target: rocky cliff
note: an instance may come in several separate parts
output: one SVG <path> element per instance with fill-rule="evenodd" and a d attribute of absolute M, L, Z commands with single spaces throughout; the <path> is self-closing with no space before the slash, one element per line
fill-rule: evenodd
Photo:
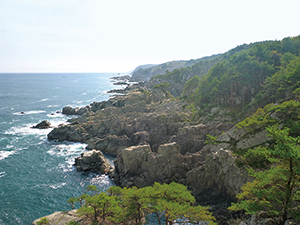
<path fill-rule="evenodd" d="M 136 89 L 126 94 L 113 98 L 105 102 L 91 104 L 88 111 L 80 117 L 71 119 L 68 125 L 63 125 L 51 131 L 47 137 L 51 140 L 63 140 L 84 142 L 88 144 L 87 149 L 93 149 L 117 156 L 115 163 L 114 179 L 117 185 L 124 186 L 133 186 L 142 187 L 153 184 L 155 182 L 168 183 L 175 181 L 187 185 L 198 200 L 208 202 L 218 201 L 221 197 L 230 202 L 239 191 L 241 187 L 248 179 L 247 172 L 235 165 L 235 157 L 231 152 L 237 148 L 247 148 L 265 141 L 267 136 L 262 133 L 254 136 L 246 130 L 233 127 L 232 123 L 222 122 L 222 116 L 214 117 L 219 120 L 200 124 L 193 120 L 193 112 L 185 107 L 183 102 L 175 99 L 164 91 L 150 92 L 144 89 Z M 207 135 L 218 136 L 216 144 L 206 144 Z M 210 114 L 216 114 L 216 110 L 212 110 Z M 224 121 L 229 119 L 224 115 Z"/>

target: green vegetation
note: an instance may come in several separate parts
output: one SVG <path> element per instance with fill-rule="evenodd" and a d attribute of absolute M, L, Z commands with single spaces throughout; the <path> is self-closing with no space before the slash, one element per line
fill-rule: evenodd
<path fill-rule="evenodd" d="M 200 73 L 201 67 L 200 64 L 195 64 L 194 68 L 199 65 L 200 67 L 192 72 L 190 72 L 191 68 L 182 68 L 180 73 L 184 74 L 185 69 L 190 76 L 184 87 L 182 97 L 192 104 L 200 106 L 203 112 L 207 107 L 218 106 L 222 106 L 234 111 L 237 107 L 242 109 L 236 119 L 242 119 L 254 112 L 259 108 L 271 103 L 286 100 L 298 99 L 299 95 L 300 82 L 300 36 L 291 38 L 286 38 L 281 41 L 268 41 L 240 46 L 220 56 L 216 62 L 204 73 Z M 174 71 L 160 76 L 163 77 L 171 77 L 163 81 L 172 83 L 176 82 L 179 72 Z M 184 77 L 189 77 L 185 74 Z"/>
<path fill-rule="evenodd" d="M 205 58 L 196 61 L 164 63 L 155 67 L 142 68 L 138 73 L 146 80 L 154 74 L 161 74 L 151 78 L 150 83 L 153 87 L 166 93 L 176 86 L 178 91 L 182 88 L 181 100 L 185 101 L 183 108 L 192 111 L 193 122 L 197 121 L 201 115 L 206 116 L 207 120 L 214 119 L 210 109 L 216 106 L 229 112 L 233 121 L 239 121 L 236 127 L 255 133 L 265 130 L 271 139 L 254 149 L 235 150 L 239 164 L 247 167 L 250 175 L 255 180 L 244 185 L 241 192 L 237 197 L 239 202 L 231 204 L 230 211 L 244 210 L 248 214 L 257 214 L 262 211 L 266 211 L 271 217 L 280 217 L 283 225 L 288 216 L 300 221 L 300 146 L 300 101 L 300 35 L 280 41 L 268 41 L 239 46 L 223 54 Z M 101 192 L 93 186 L 89 187 L 88 191 L 79 197 L 70 199 L 69 202 L 74 209 L 75 202 L 80 202 L 81 208 L 77 211 L 83 215 L 92 216 L 95 221 L 108 221 L 118 224 L 125 224 L 129 222 L 136 224 L 144 224 L 146 216 L 152 214 L 156 215 L 158 224 L 162 224 L 162 219 L 167 225 L 170 221 L 182 219 L 186 222 L 197 223 L 204 220 L 214 225 L 214 218 L 206 207 L 195 206 L 195 199 L 187 190 L 185 186 L 173 182 L 169 185 L 156 183 L 152 186 L 139 189 L 112 187 L 107 192 Z M 215 143 L 217 138 L 209 135 L 206 143 Z"/>
<path fill-rule="evenodd" d="M 80 223 L 72 220 L 73 221 L 68 222 L 67 225 L 80 225 Z"/>
<path fill-rule="evenodd" d="M 140 81 L 144 81 L 150 79 L 150 78 L 158 75 L 158 76 L 171 73 L 176 70 L 180 71 L 181 68 L 185 68 L 190 67 L 199 63 L 204 63 L 199 66 L 195 66 L 201 69 L 205 69 L 207 70 L 205 73 L 209 70 L 214 63 L 218 60 L 219 55 L 212 55 L 214 56 L 200 58 L 200 59 L 193 60 L 184 61 L 186 60 L 166 62 L 162 64 L 149 66 L 138 68 L 133 72 L 132 77 L 137 80 Z M 208 60 L 213 60 L 207 65 L 206 66 Z M 172 75 L 167 75 L 169 79 Z M 191 70 L 190 71 L 190 72 L 195 71 L 195 69 Z M 207 67 L 209 68 L 204 68 Z"/>
<path fill-rule="evenodd" d="M 170 83 L 166 82 L 164 83 L 162 83 L 154 86 L 153 88 L 156 89 L 160 90 L 165 91 L 171 86 Z"/>
<path fill-rule="evenodd" d="M 269 165 L 269 168 L 265 170 L 255 170 L 250 167 L 248 169 L 249 174 L 254 178 L 254 181 L 248 183 L 241 188 L 243 192 L 237 195 L 239 202 L 237 203 L 233 203 L 229 209 L 234 211 L 241 210 L 245 210 L 247 214 L 256 214 L 262 211 L 266 211 L 270 216 L 281 217 L 281 224 L 283 225 L 288 218 L 288 215 L 297 220 L 300 221 L 300 189 L 300 149 L 299 145 L 300 141 L 300 137 L 294 137 L 290 136 L 290 129 L 288 128 L 279 129 L 278 126 L 272 126 L 267 128 L 266 129 L 269 136 L 275 141 L 274 145 L 249 149 L 245 155 L 245 158 L 259 157 L 264 159 L 265 163 Z"/>
<path fill-rule="evenodd" d="M 41 218 L 37 223 L 37 225 L 41 225 L 46 224 L 50 221 L 45 217 Z"/>
<path fill-rule="evenodd" d="M 84 204 L 78 210 L 79 215 L 83 215 L 92 216 L 95 224 L 99 220 L 104 221 L 108 220 L 112 223 L 119 224 L 126 224 L 130 222 L 132 224 L 144 224 L 146 223 L 145 219 L 147 215 L 155 214 L 160 225 L 162 224 L 162 220 L 165 220 L 165 225 L 170 224 L 175 220 L 187 223 L 199 224 L 201 221 L 205 221 L 211 224 L 215 224 L 215 219 L 208 210 L 208 207 L 199 206 L 194 206 L 195 202 L 195 199 L 188 190 L 186 186 L 174 182 L 170 184 L 162 184 L 156 183 L 152 186 L 138 189 L 134 187 L 132 188 L 122 188 L 113 186 L 105 192 L 101 192 L 94 186 L 89 186 L 87 192 L 77 198 L 72 198 L 71 203 L 78 201 L 82 202 Z"/>

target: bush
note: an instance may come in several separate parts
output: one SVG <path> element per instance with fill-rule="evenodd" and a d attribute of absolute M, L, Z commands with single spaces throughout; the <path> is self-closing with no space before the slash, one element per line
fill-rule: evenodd
<path fill-rule="evenodd" d="M 46 224 L 50 221 L 45 217 L 41 218 L 37 223 L 37 225 L 41 225 Z"/>

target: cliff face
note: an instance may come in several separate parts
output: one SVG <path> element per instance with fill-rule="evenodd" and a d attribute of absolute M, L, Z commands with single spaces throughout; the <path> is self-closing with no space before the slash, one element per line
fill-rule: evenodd
<path fill-rule="evenodd" d="M 238 167 L 235 163 L 236 158 L 233 154 L 231 150 L 236 148 L 236 143 L 241 143 L 238 145 L 242 148 L 255 146 L 263 143 L 269 139 L 263 134 L 258 134 L 259 138 L 252 141 L 254 137 L 246 130 L 234 127 L 222 134 L 216 139 L 218 144 L 204 144 L 204 147 L 199 146 L 195 152 L 187 152 L 183 151 L 178 143 L 174 142 L 160 145 L 157 152 L 152 151 L 149 145 L 137 146 L 126 148 L 118 155 L 115 161 L 115 183 L 121 186 L 133 186 L 142 187 L 150 185 L 156 182 L 170 182 L 175 181 L 187 185 L 200 202 L 214 203 L 223 201 L 229 203 L 233 200 L 238 193 L 245 182 L 250 181 L 247 171 L 242 167 Z M 180 128 L 185 131 L 186 137 L 193 137 L 195 126 Z M 203 124 L 203 133 L 207 128 Z M 210 129 L 215 130 L 213 125 Z"/>

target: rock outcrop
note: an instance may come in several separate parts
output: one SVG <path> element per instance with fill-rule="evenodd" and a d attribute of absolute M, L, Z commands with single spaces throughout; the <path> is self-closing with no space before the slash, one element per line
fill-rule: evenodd
<path fill-rule="evenodd" d="M 116 184 L 123 186 L 133 186 L 142 187 L 154 184 L 154 182 L 167 183 L 174 181 L 181 183 L 185 183 L 184 179 L 187 172 L 190 168 L 191 162 L 192 158 L 188 156 L 183 156 L 180 152 L 179 146 L 175 143 L 170 143 L 159 146 L 158 151 L 154 153 L 151 149 L 149 145 L 133 146 L 125 149 L 120 153 L 115 161 L 115 172 L 114 176 Z"/>
<path fill-rule="evenodd" d="M 75 210 L 67 211 L 61 211 L 55 212 L 52 214 L 45 216 L 45 217 L 48 221 L 47 225 L 65 225 L 70 222 L 72 221 L 77 222 L 81 225 L 86 225 L 91 224 L 91 221 L 84 217 L 79 217 L 77 213 L 77 212 L 76 208 Z M 39 218 L 32 222 L 31 225 L 37 225 L 38 223 L 42 218 Z"/>
<path fill-rule="evenodd" d="M 46 129 L 51 128 L 51 123 L 46 120 L 43 121 L 32 127 L 30 128 L 41 129 Z"/>
<path fill-rule="evenodd" d="M 189 171 L 186 175 L 187 185 L 191 188 L 192 192 L 197 198 L 198 201 L 203 202 L 215 203 L 217 202 L 230 203 L 240 191 L 241 187 L 245 183 L 250 179 L 247 172 L 245 168 L 236 166 L 235 163 L 235 158 L 230 150 L 225 150 L 221 148 L 216 152 L 208 155 L 205 161 L 199 166 Z"/>
<path fill-rule="evenodd" d="M 244 168 L 240 168 L 235 165 L 235 158 L 229 150 L 220 149 L 214 153 L 214 146 L 208 145 L 197 153 L 182 155 L 179 145 L 175 143 L 160 145 L 157 152 L 153 152 L 149 145 L 128 147 L 120 153 L 115 161 L 115 172 L 114 176 L 116 184 L 123 186 L 133 186 L 142 187 L 153 184 L 155 182 L 168 183 L 175 181 L 186 185 L 191 189 L 193 194 L 203 201 L 214 201 L 219 198 L 232 200 L 240 190 L 242 186 L 248 179 L 248 173 Z"/>
<path fill-rule="evenodd" d="M 209 122 L 211 123 L 203 124 L 203 123 L 195 125 L 187 126 L 179 129 L 177 135 L 170 140 L 173 141 L 177 143 L 180 147 L 181 152 L 182 154 L 186 154 L 187 152 L 192 153 L 194 153 L 200 151 L 205 145 L 206 140 L 208 135 L 214 136 L 218 136 L 222 134 L 222 132 L 226 131 L 233 127 L 233 124 L 228 124 L 217 122 Z"/>
<path fill-rule="evenodd" d="M 79 108 L 79 107 L 72 108 L 71 106 L 67 106 L 62 109 L 62 114 L 69 115 L 82 115 L 88 112 L 91 112 L 91 108 L 89 105 L 84 107 Z"/>
<path fill-rule="evenodd" d="M 222 115 L 228 122 L 228 114 L 214 107 L 205 118 L 209 118 L 213 114 L 218 114 L 218 121 L 214 121 L 192 124 L 191 120 L 192 112 L 183 106 L 183 102 L 175 100 L 162 91 L 154 92 L 148 92 L 141 87 L 122 96 L 118 96 L 107 101 L 99 103 L 92 103 L 89 107 L 90 111 L 77 118 L 69 119 L 69 124 L 60 126 L 49 133 L 48 138 L 61 141 L 67 140 L 88 143 L 87 149 L 94 149 L 117 156 L 115 163 L 114 179 L 115 183 L 121 186 L 133 186 L 142 187 L 153 184 L 154 182 L 167 183 L 174 181 L 187 185 L 200 202 L 228 202 L 234 199 L 242 186 L 249 178 L 246 170 L 235 165 L 235 157 L 232 152 L 238 149 L 243 149 L 265 143 L 269 139 L 264 132 L 258 132 L 254 134 L 245 129 L 240 129 L 227 122 L 222 122 Z M 81 158 L 77 163 L 79 170 L 101 170 L 96 165 L 94 169 Z M 207 135 L 217 136 L 215 145 L 206 143 Z M 102 173 L 107 173 L 105 168 Z M 88 161 L 94 161 L 90 159 L 84 159 Z"/>
<path fill-rule="evenodd" d="M 136 91 L 124 96 L 119 96 L 109 101 L 108 107 L 103 107 L 104 103 L 95 104 L 91 104 L 91 112 L 85 114 L 80 117 L 69 120 L 70 124 L 66 125 L 62 125 L 54 129 L 48 135 L 48 140 L 71 141 L 83 142 L 88 144 L 88 149 L 96 149 L 109 154 L 117 155 L 123 149 L 130 146 L 148 144 L 150 145 L 153 151 L 157 151 L 158 146 L 169 141 L 177 133 L 179 129 L 190 124 L 190 111 L 182 109 L 182 102 L 174 100 L 162 92 L 149 93 L 145 91 Z M 93 112 L 94 109 L 100 107 L 100 109 Z"/>
<path fill-rule="evenodd" d="M 108 161 L 104 156 L 101 151 L 91 150 L 92 151 L 87 151 L 81 154 L 81 156 L 75 159 L 75 164 L 74 164 L 78 172 L 79 171 L 88 171 L 111 175 L 113 174 L 114 167 L 110 165 Z"/>

